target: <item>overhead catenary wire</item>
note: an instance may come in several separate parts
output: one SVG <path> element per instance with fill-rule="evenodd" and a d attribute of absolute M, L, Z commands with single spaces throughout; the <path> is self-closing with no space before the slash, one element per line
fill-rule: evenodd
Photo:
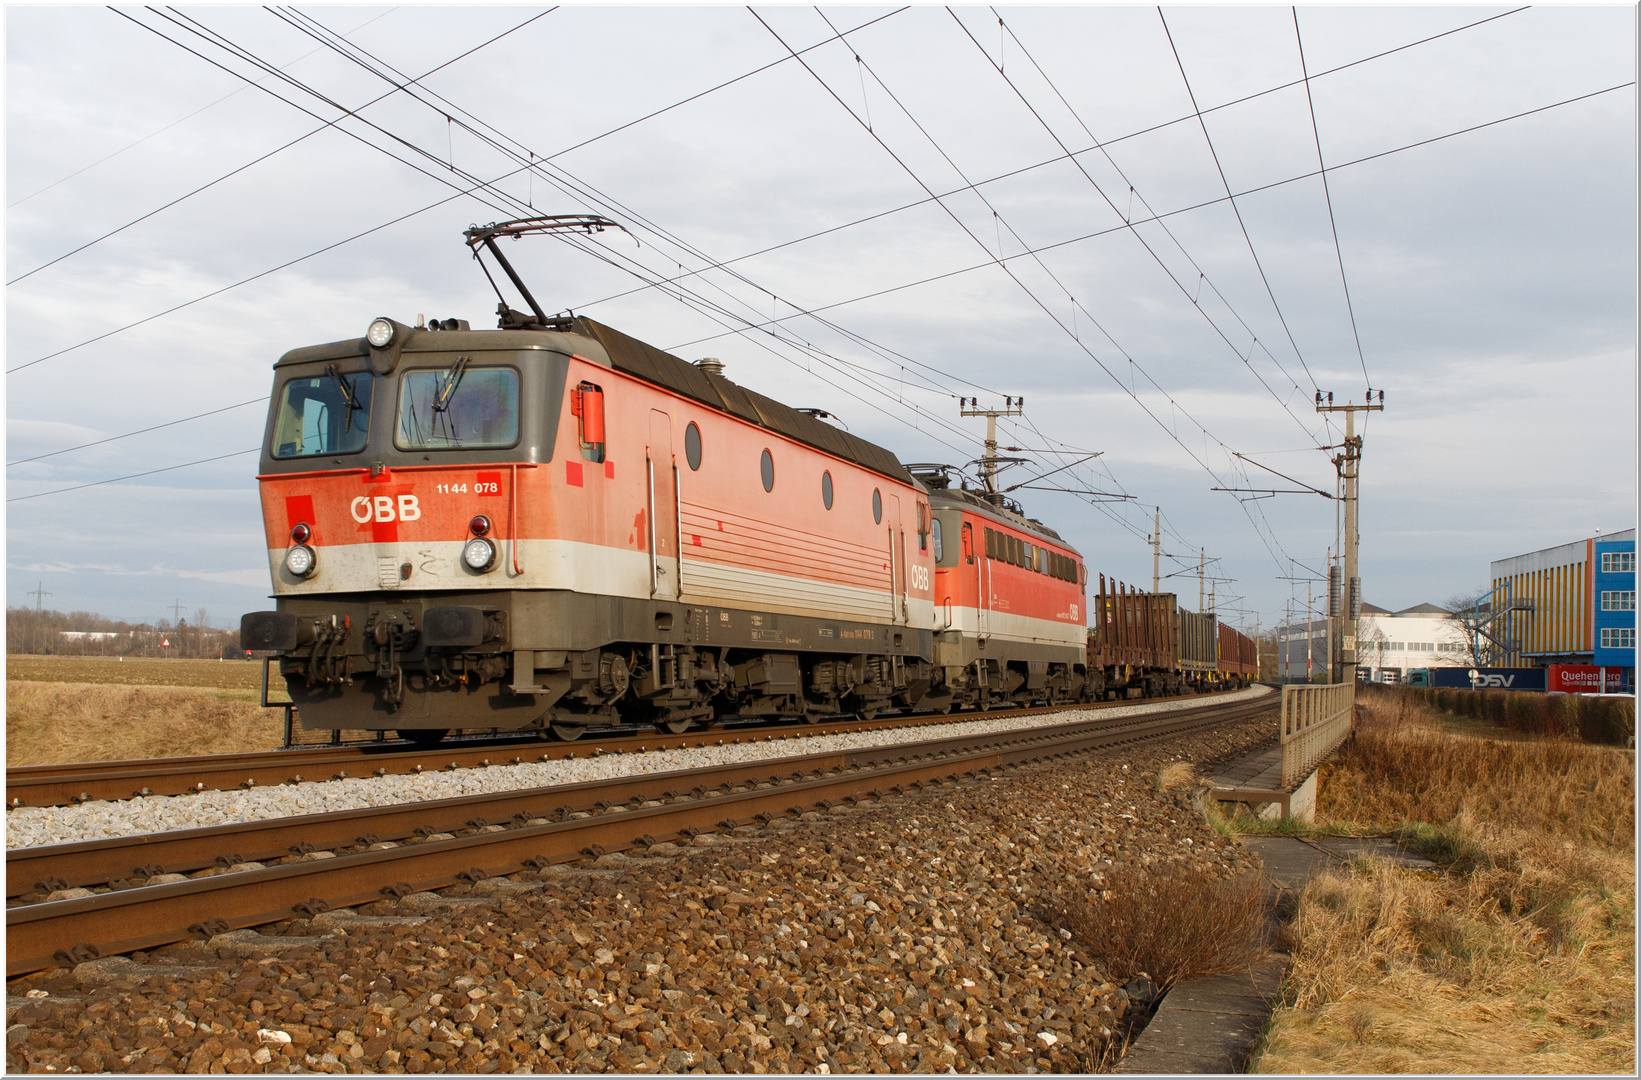
<path fill-rule="evenodd" d="M 842 230 L 916 208 L 968 189 L 962 187 L 933 196 L 914 200 L 901 206 L 863 216 L 846 223 L 830 227 L 764 248 L 730 260 L 726 260 L 725 265 L 729 265 Z M 1317 73 L 1310 78 L 1317 79 L 1421 45 L 1486 24 L 1529 9 L 1523 7 L 1495 15 L 1373 54 L 1337 66 Z M 1098 145 L 1090 146 L 1074 152 L 1075 156 L 1087 154 L 1148 134 L 1164 130 L 1172 126 L 1189 121 L 1194 118 L 1194 114 L 1189 114 L 1155 124 L 1108 139 Z M 983 187 L 990 184 L 1020 176 L 1032 171 L 1050 166 L 1066 160 L 1071 155 L 1059 154 L 1039 162 L 1001 173 L 987 179 L 974 182 L 975 186 Z M 1243 104 L 1300 84 L 1303 80 L 1293 80 L 1201 110 L 1204 116 Z M 1217 199 L 1180 210 L 1159 214 L 1135 222 L 1135 224 L 1144 224 L 1154 221 L 1161 221 L 1172 215 L 1217 204 L 1223 199 Z M 753 74 L 793 58 L 784 56 L 748 74 Z M 636 289 L 602 298 L 598 302 L 603 302 L 625 296 L 641 290 Z M 800 52 L 808 52 L 827 43 L 823 42 L 803 48 Z M 844 33 L 853 33 L 871 24 L 867 22 Z M 1267 189 L 1261 187 L 1237 194 L 1240 196 Z M 596 137 L 591 142 L 622 129 L 617 128 Z M 1308 178 L 1316 174 L 1310 173 L 1284 182 Z M 1087 238 L 1103 235 L 1110 230 L 1088 234 Z M 677 106 L 673 105 L 650 115 L 655 115 Z M 908 9 L 902 8 L 889 14 L 895 14 Z M 713 89 L 721 89 L 727 82 Z M 590 306 L 590 303 L 577 306 Z"/>
<path fill-rule="evenodd" d="M 398 216 L 333 243 L 321 247 L 304 255 L 251 275 L 158 312 L 132 321 L 110 330 L 7 369 L 8 374 L 28 368 L 106 339 L 245 285 L 277 272 L 358 240 L 377 232 L 435 209 L 459 197 L 452 195 L 434 201 L 416 210 Z M 1345 162 L 1327 167 L 1326 172 L 1334 172 L 1486 129 L 1630 88 L 1635 86 L 1634 79 L 1495 119 L 1373 153 Z M 833 310 L 842 306 L 965 273 L 989 267 L 992 262 L 986 261 L 954 271 L 932 276 L 899 286 L 892 287 L 849 300 L 811 309 L 817 311 Z M 1123 230 L 1127 226 L 1118 226 L 1111 229 L 1102 230 L 1046 245 L 1018 254 L 1006 256 L 1007 261 L 1027 256 L 1035 252 L 1051 250 Z M 1323 170 L 1311 170 L 1294 176 L 1249 188 L 1237 193 L 1238 198 L 1317 177 Z M 1159 219 L 1193 212 L 1226 201 L 1224 196 L 1206 200 L 1157 215 Z M 879 218 L 887 214 L 935 201 L 940 196 L 928 197 L 903 207 L 873 215 L 814 235 L 819 235 Z M 489 183 L 496 183 L 525 171 L 530 166 L 522 166 L 493 178 Z M 1134 133 L 1138 135 L 1180 121 L 1176 120 Z M 1291 85 L 1298 85 L 1302 80 L 1296 81 L 1274 89 L 1281 89 Z M 1041 164 L 1051 164 L 1064 158 L 1057 157 Z M 1106 140 L 1107 147 L 1121 139 Z M 819 47 L 823 42 L 808 47 L 805 51 Z M 663 109 L 652 115 L 667 111 Z M 638 120 L 622 126 L 627 127 Z M 791 59 L 788 55 L 782 61 Z M 1205 114 L 1214 110 L 1204 110 Z M 714 340 L 706 338 L 699 341 Z"/>
<path fill-rule="evenodd" d="M 199 194 L 337 125 L 340 121 L 393 95 L 397 90 L 387 92 L 332 120 L 328 120 L 299 136 L 121 225 L 75 247 L 7 281 L 9 287 L 90 248 Z M 444 69 L 550 13 L 556 8 L 541 13 L 482 43 L 424 73 L 423 78 Z M 259 81 L 247 79 L 241 90 L 253 88 L 268 90 Z M 109 9 L 147 29 L 151 28 L 121 11 Z M 273 73 L 283 77 L 284 73 L 276 68 Z"/>
<path fill-rule="evenodd" d="M 17 502 L 91 488 L 176 470 L 259 452 L 261 448 L 257 446 L 242 450 L 213 456 L 175 465 L 162 467 L 114 478 L 8 498 L 7 503 Z"/>
<path fill-rule="evenodd" d="M 622 213 L 631 221 L 640 222 L 669 241 L 677 244 L 690 255 L 711 262 L 711 257 L 684 243 L 665 230 L 659 228 L 627 207 L 579 181 L 558 169 L 557 175 L 543 174 L 548 181 L 563 188 L 567 180 L 569 186 L 567 190 L 577 195 L 587 198 L 608 209 Z M 470 113 L 434 92 L 420 88 L 439 101 L 439 105 L 431 106 L 440 109 L 443 116 L 450 118 L 452 112 L 458 113 L 483 127 L 486 131 L 480 131 L 464 121 L 460 121 L 461 126 L 498 150 L 533 167 L 537 155 L 527 147 L 508 138 L 491 126 L 480 121 Z M 388 72 L 396 73 L 396 69 L 377 60 L 361 47 L 349 44 L 345 52 L 341 44 L 329 39 L 333 48 L 350 56 L 353 60 L 380 77 L 392 81 Z M 858 365 L 850 365 L 836 357 L 818 350 L 809 342 L 789 342 L 788 344 L 801 348 L 808 354 L 832 365 L 839 365 L 857 368 L 856 374 L 844 373 L 856 378 L 859 372 Z M 691 294 L 691 298 L 684 301 L 693 305 L 703 302 L 711 304 L 720 313 L 730 316 L 732 320 L 742 322 L 749 329 L 756 325 L 753 321 L 732 313 L 727 309 L 696 294 Z M 884 356 L 886 351 L 869 340 L 835 324 L 827 323 L 829 327 L 860 343 Z M 599 245 L 599 250 L 605 252 L 597 257 L 619 264 L 630 271 L 636 264 L 626 255 L 610 253 Z M 944 427 L 965 439 L 973 438 L 966 432 L 953 426 L 943 418 L 924 412 L 925 418 L 938 425 Z M 327 41 L 331 35 L 326 35 L 323 29 L 305 16 L 301 16 L 304 22 L 312 25 L 314 36 Z M 647 284 L 655 285 L 658 274 L 638 272 L 636 276 Z M 737 278 L 770 296 L 776 296 L 770 290 L 764 289 L 742 275 L 736 274 Z M 590 251 L 586 242 L 581 238 L 558 238 Z M 511 147 L 503 146 L 487 131 L 512 143 Z M 672 294 L 675 299 L 684 299 L 674 285 Z M 289 23 L 289 18 L 282 13 L 276 12 Z M 898 398 L 897 404 L 908 404 Z M 527 162 L 524 156 L 527 152 L 530 156 Z M 442 111 L 447 106 L 451 112 Z M 730 327 L 732 333 L 738 328 Z M 412 92 L 411 97 L 416 98 L 416 94 Z"/>
<path fill-rule="evenodd" d="M 14 208 L 142 144 L 231 99 L 249 88 L 241 86 L 169 123 L 123 146 L 24 196 L 6 204 L 7 209 Z M 346 33 L 350 35 L 392 14 L 397 8 L 391 8 L 360 23 Z M 288 68 L 307 59 L 320 50 L 314 48 L 281 67 Z"/>
<path fill-rule="evenodd" d="M 784 57 L 783 59 L 785 59 Z M 1314 175 L 1314 174 L 1313 173 L 1313 175 Z M 1011 257 L 1012 257 L 1012 256 L 1011 255 Z"/>
<path fill-rule="evenodd" d="M 1194 451 L 1187 447 L 1174 431 L 1157 416 L 1134 392 L 1132 388 L 1124 385 L 1121 380 L 1081 339 L 1078 335 L 1074 334 L 1061 318 L 1023 281 L 1009 267 L 1000 257 L 993 257 L 994 262 L 1026 295 L 1034 303 L 1059 327 L 1070 337 L 1074 344 L 1092 360 L 1127 392 L 1131 398 L 1152 419 L 1202 468 L 1218 481 L 1220 479 L 1211 467 Z M 932 196 L 933 192 L 919 174 L 908 165 L 902 157 L 898 154 L 875 132 L 868 130 L 868 135 L 877 142 L 880 146 L 912 180 L 928 194 Z M 919 131 L 934 145 L 936 150 L 961 176 L 961 172 L 927 132 L 916 120 L 905 107 L 883 83 L 882 79 L 873 72 L 875 78 L 879 84 Z M 859 117 L 854 112 L 810 64 L 800 58 L 799 62 L 821 86 L 833 100 L 856 120 L 857 124 L 863 124 Z M 939 202 L 940 207 L 966 235 L 984 251 L 991 254 L 984 241 L 974 233 L 962 219 L 943 202 Z M 1254 530 L 1269 551 L 1273 559 L 1278 561 L 1280 567 L 1278 551 L 1280 547 L 1273 534 L 1268 537 L 1261 532 L 1244 506 L 1243 510 Z M 785 47 L 790 51 L 791 47 L 783 39 L 755 10 L 748 8 L 752 15 Z M 1132 367 L 1144 371 L 1126 352 L 1122 353 Z M 1102 329 L 1109 341 L 1112 337 Z M 995 208 L 988 203 L 988 207 L 996 213 Z M 1206 429 L 1198 425 L 1207 437 Z M 1055 284 L 1060 284 L 1057 278 Z M 823 12 L 820 17 L 825 18 Z M 869 64 L 867 71 L 871 71 Z M 984 196 L 980 196 L 984 202 Z M 1065 290 L 1069 296 L 1069 290 Z M 1113 340 L 1113 346 L 1117 343 Z"/>
<path fill-rule="evenodd" d="M 459 192 L 455 195 L 441 198 L 414 211 L 401 215 L 303 255 L 168 308 L 21 364 L 6 369 L 7 374 L 17 372 L 93 344 L 245 285 L 440 207 L 470 192 Z M 552 156 L 557 156 L 587 145 L 684 104 L 791 59 L 782 56 L 779 60 L 702 92 L 583 141 Z M 473 191 L 492 185 L 524 171 L 528 165 L 474 186 Z M 862 27 L 881 21 L 907 9 L 901 8 L 863 23 Z M 827 42 L 819 42 L 809 48 L 817 48 Z"/>
<path fill-rule="evenodd" d="M 1207 321 L 1214 331 L 1238 359 L 1255 377 L 1271 396 L 1306 434 L 1314 438 L 1314 434 L 1292 410 L 1289 404 L 1266 381 L 1253 366 L 1251 360 L 1251 349 L 1249 358 L 1242 356 L 1241 351 L 1202 305 L 1183 281 L 1172 270 L 1148 241 L 1130 224 L 1125 221 L 1128 226 L 1128 231 L 1157 264 L 1185 298 L 1191 302 L 1193 309 Z M 947 11 L 980 53 L 984 56 L 1022 103 L 1064 153 L 1070 156 L 1070 148 L 1026 96 L 1014 79 L 1005 73 L 997 62 L 993 60 L 966 25 L 959 19 L 954 11 L 948 6 Z M 1077 157 L 1069 156 L 1072 164 L 1119 219 L 1125 217 L 1123 212 L 1088 171 Z M 1173 236 L 1169 231 L 1169 236 L 1198 273 L 1200 281 L 1206 280 L 1206 274 L 1196 263 Z M 1225 301 L 1232 314 L 1257 342 L 1258 337 L 1229 303 Z M 1044 77 L 1056 94 L 1060 93 L 1045 73 Z M 1115 162 L 1111 160 L 1109 152 L 1105 153 L 1106 158 L 1116 168 Z M 1130 193 L 1136 193 L 1133 184 L 1129 181 Z M 1118 167 L 1117 172 L 1127 182 L 1127 178 Z M 1295 389 L 1299 390 L 1297 383 L 1294 383 Z M 1087 307 L 1081 308 L 1087 314 Z M 1214 293 L 1219 294 L 1217 287 Z M 1288 376 L 1284 369 L 1283 375 Z M 1290 384 L 1294 381 L 1289 377 Z M 1000 25 L 1003 22 L 999 16 Z M 1097 138 L 1095 145 L 1099 146 Z M 1093 138 L 1092 131 L 1089 138 Z M 1078 122 L 1082 123 L 1079 116 Z M 1084 125 L 1085 131 L 1089 130 Z"/>
<path fill-rule="evenodd" d="M 1305 83 L 1306 96 L 1316 148 L 1319 167 L 1342 286 L 1354 339 L 1366 386 L 1371 387 L 1372 383 L 1367 371 L 1358 327 L 1351 298 L 1343 259 L 1324 157 L 1320 142 L 1319 131 L 1297 14 L 1297 7 L 1292 7 L 1292 13 L 1300 62 Z"/>
<path fill-rule="evenodd" d="M 266 404 L 268 399 L 265 395 L 235 404 L 213 409 L 159 424 L 62 449 L 19 459 L 6 463 L 7 468 L 93 447 L 190 422 L 196 420 L 256 404 Z"/>
<path fill-rule="evenodd" d="M 1314 390 L 1317 385 L 1282 311 L 1248 230 L 1240 208 L 1233 193 L 1197 98 L 1160 5 L 1157 12 L 1198 123 L 1231 207 L 1268 297 L 1283 329 Z"/>
<path fill-rule="evenodd" d="M 1407 151 L 1632 87 L 1636 85 L 1634 81 L 1628 81 L 1550 104 L 1400 146 L 1327 167 L 1327 171 L 1334 172 Z M 988 268 L 995 262 L 989 259 L 954 270 L 944 272 L 811 309 L 815 311 L 827 311 Z M 1127 230 L 1127 223 L 1043 245 L 1003 257 L 1002 261 L 1012 261 Z M 1311 171 L 1237 192 L 1237 198 L 1317 177 L 1321 170 Z M 1185 214 L 1226 202 L 1224 195 L 1155 215 L 1154 219 L 1136 219 L 1136 224 Z M 716 339 L 709 337 L 684 343 L 685 346 L 701 344 Z M 629 294 L 621 293 L 596 301 L 602 302 Z M 927 198 L 911 206 L 933 202 L 936 198 Z M 968 188 L 958 188 L 949 195 Z"/>

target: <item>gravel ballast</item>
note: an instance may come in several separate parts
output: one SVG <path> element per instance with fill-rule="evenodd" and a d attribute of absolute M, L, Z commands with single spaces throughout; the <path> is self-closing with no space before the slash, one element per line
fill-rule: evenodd
<path fill-rule="evenodd" d="M 1176 859 L 1221 877 L 1250 867 L 1252 855 L 1212 832 L 1192 807 L 1189 789 L 1158 792 L 1157 775 L 1169 763 L 1189 760 L 1202 775 L 1213 762 L 1271 741 L 1275 726 L 1268 718 L 959 783 L 673 845 L 444 890 L 445 903 L 422 897 L 368 905 L 362 919 L 324 915 L 262 928 L 270 938 L 240 933 L 117 961 L 103 960 L 15 980 L 8 985 L 8 1068 L 12 1071 L 635 1072 L 1094 1071 L 1108 1067 L 1129 1006 L 1122 972 L 1105 971 L 1036 914 L 1056 894 L 1088 891 L 1111 866 Z M 372 923 L 371 914 L 425 920 Z"/>
<path fill-rule="evenodd" d="M 355 778 L 173 796 L 155 796 L 54 807 L 18 807 L 6 813 L 8 849 L 205 827 L 557 785 L 629 775 L 698 768 L 758 760 L 1061 724 L 1094 716 L 1117 717 L 1163 712 L 1203 704 L 1200 699 L 1182 699 L 1097 710 L 1077 710 L 1025 717 L 982 719 L 764 742 L 744 742 L 712 747 L 634 752 L 415 774 Z M 1267 688 L 1255 687 L 1216 699 L 1225 702 L 1268 692 Z"/>

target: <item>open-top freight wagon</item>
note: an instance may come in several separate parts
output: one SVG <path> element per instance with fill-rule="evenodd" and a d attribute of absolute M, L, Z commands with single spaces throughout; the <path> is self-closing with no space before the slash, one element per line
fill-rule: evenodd
<path fill-rule="evenodd" d="M 1245 686 L 1259 677 L 1257 646 L 1251 638 L 1218 621 L 1215 614 L 1190 612 L 1179 606 L 1174 593 L 1147 593 L 1105 578 L 1098 575 L 1098 593 L 1091 598 L 1087 648 L 1088 682 L 1095 698 L 1158 696 Z"/>

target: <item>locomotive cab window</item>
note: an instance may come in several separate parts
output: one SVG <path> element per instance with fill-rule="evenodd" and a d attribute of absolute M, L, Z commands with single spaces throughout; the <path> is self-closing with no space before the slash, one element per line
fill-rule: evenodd
<path fill-rule="evenodd" d="M 938 517 L 933 517 L 930 523 L 934 560 L 938 566 L 944 563 L 944 552 L 942 534 L 942 523 Z"/>
<path fill-rule="evenodd" d="M 598 385 L 583 380 L 571 393 L 571 411 L 578 421 L 578 444 L 582 457 L 589 462 L 600 463 L 605 460 L 605 426 L 604 393 Z"/>
<path fill-rule="evenodd" d="M 471 368 L 464 356 L 445 369 L 417 369 L 406 371 L 400 377 L 398 423 L 393 442 L 400 449 L 445 450 L 500 448 L 515 445 L 519 437 L 520 396 L 518 371 L 510 367 Z"/>
<path fill-rule="evenodd" d="M 691 470 L 695 471 L 700 469 L 702 458 L 702 444 L 700 431 L 696 423 L 692 421 L 687 426 L 685 432 L 685 445 L 686 459 Z"/>
<path fill-rule="evenodd" d="M 280 396 L 272 443 L 273 456 L 280 459 L 323 455 L 356 453 L 364 449 L 367 438 L 373 379 L 369 372 L 340 373 L 332 364 L 323 375 L 292 379 L 286 383 Z"/>

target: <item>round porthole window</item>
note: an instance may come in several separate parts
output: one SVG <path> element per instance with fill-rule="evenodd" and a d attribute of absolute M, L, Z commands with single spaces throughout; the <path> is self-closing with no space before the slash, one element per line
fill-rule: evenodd
<path fill-rule="evenodd" d="M 686 459 L 691 470 L 699 470 L 702 458 L 702 445 L 700 432 L 698 427 L 693 421 L 686 426 L 685 441 Z"/>
<path fill-rule="evenodd" d="M 821 488 L 824 506 L 828 510 L 832 509 L 834 498 L 834 492 L 833 481 L 829 471 L 823 472 Z"/>
<path fill-rule="evenodd" d="M 762 451 L 760 463 L 760 470 L 763 487 L 766 492 L 772 491 L 775 478 L 774 465 L 771 452 L 767 448 Z"/>
<path fill-rule="evenodd" d="M 874 489 L 872 499 L 872 504 L 875 524 L 882 524 L 882 519 L 883 511 L 881 494 L 879 489 Z"/>

